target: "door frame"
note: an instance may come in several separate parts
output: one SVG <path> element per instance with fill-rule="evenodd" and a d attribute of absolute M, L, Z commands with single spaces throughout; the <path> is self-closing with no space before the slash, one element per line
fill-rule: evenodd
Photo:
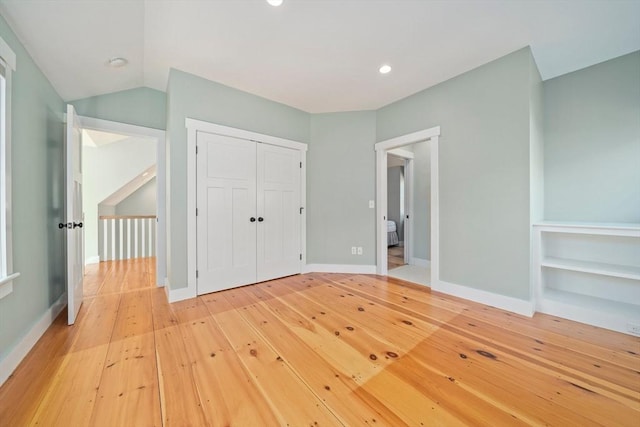
<path fill-rule="evenodd" d="M 83 129 L 95 130 L 114 133 L 136 137 L 142 137 L 153 138 L 157 140 L 156 151 L 156 179 L 157 185 L 156 208 L 157 222 L 156 245 L 156 278 L 157 286 L 166 286 L 167 272 L 166 227 L 166 143 L 165 145 L 166 132 L 162 130 L 140 126 L 83 116 L 79 116 Z"/>
<path fill-rule="evenodd" d="M 378 275 L 387 275 L 388 271 L 387 264 L 387 240 L 386 236 L 387 194 L 387 156 L 390 151 L 408 145 L 416 143 L 430 142 L 430 155 L 431 169 L 430 174 L 431 180 L 430 184 L 431 196 L 430 202 L 431 222 L 431 276 L 430 280 L 431 286 L 439 281 L 439 186 L 438 161 L 440 126 L 426 129 L 385 140 L 375 144 L 376 159 L 376 271 Z"/>
<path fill-rule="evenodd" d="M 187 287 L 173 290 L 168 287 L 167 294 L 170 302 L 197 297 L 197 279 L 196 275 L 197 265 L 197 249 L 196 206 L 197 198 L 196 187 L 197 183 L 196 154 L 197 132 L 205 132 L 288 148 L 300 150 L 301 166 L 301 177 L 300 204 L 302 209 L 300 229 L 300 249 L 302 256 L 300 263 L 301 269 L 306 263 L 306 153 L 308 149 L 307 144 L 300 142 L 236 128 L 221 125 L 191 118 L 185 118 L 185 125 L 187 132 L 187 243 Z"/>

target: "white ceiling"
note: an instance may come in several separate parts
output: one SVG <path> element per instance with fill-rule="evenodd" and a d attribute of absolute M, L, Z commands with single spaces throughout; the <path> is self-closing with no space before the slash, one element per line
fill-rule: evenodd
<path fill-rule="evenodd" d="M 70 100 L 142 86 L 165 90 L 170 67 L 176 68 L 313 113 L 320 112 L 375 109 L 431 86 L 530 44 L 544 80 L 640 49 L 640 0 L 285 0 L 281 7 L 275 8 L 260 0 L 0 0 L 0 11 L 63 99 Z M 130 60 L 127 67 L 113 70 L 105 65 L 108 58 L 121 56 Z M 384 62 L 394 66 L 390 74 L 380 75 L 377 70 Z"/>

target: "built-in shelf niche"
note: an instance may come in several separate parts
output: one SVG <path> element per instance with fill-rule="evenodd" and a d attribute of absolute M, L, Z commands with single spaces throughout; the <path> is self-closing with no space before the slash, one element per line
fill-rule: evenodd
<path fill-rule="evenodd" d="M 534 225 L 534 277 L 536 292 L 536 310 L 542 312 L 622 332 L 629 333 L 629 323 L 640 324 L 640 224 L 616 224 L 543 222 Z"/>

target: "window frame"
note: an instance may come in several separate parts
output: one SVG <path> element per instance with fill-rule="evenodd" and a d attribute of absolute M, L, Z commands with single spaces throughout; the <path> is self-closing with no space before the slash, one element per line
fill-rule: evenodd
<path fill-rule="evenodd" d="M 13 271 L 12 207 L 11 198 L 12 185 L 11 174 L 11 116 L 12 74 L 16 69 L 16 55 L 0 36 L 0 300 L 13 292 L 13 280 L 21 274 Z"/>

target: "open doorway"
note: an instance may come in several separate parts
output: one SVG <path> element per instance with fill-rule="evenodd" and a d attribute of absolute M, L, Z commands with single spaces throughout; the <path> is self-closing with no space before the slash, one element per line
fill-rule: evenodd
<path fill-rule="evenodd" d="M 413 153 L 409 150 L 396 149 L 389 152 L 387 160 L 387 262 L 388 270 L 391 271 L 409 264 L 411 260 L 411 246 L 410 239 L 412 228 L 410 223 L 413 218 L 412 211 L 412 183 Z"/>
<path fill-rule="evenodd" d="M 165 131 L 86 117 L 80 117 L 83 136 L 83 157 L 84 169 L 83 204 L 85 229 L 84 250 L 85 263 L 89 264 L 104 261 L 155 257 L 157 285 L 163 286 L 166 281 L 165 206 Z"/>
<path fill-rule="evenodd" d="M 440 131 L 439 126 L 383 141 L 376 144 L 376 169 L 377 173 L 376 186 L 377 209 L 376 242 L 376 269 L 378 274 L 396 277 L 429 286 L 439 280 L 438 185 L 438 142 Z M 398 249 L 391 249 L 401 245 L 392 245 L 389 239 L 390 220 L 395 222 L 397 230 L 399 221 L 390 218 L 395 215 L 389 207 L 389 201 L 394 204 L 398 203 L 389 193 L 389 181 L 393 186 L 396 172 L 391 169 L 400 163 L 396 158 L 401 158 L 404 163 L 403 175 L 404 203 L 405 210 L 402 222 L 403 254 L 402 265 L 391 268 L 389 254 L 399 253 Z"/>

